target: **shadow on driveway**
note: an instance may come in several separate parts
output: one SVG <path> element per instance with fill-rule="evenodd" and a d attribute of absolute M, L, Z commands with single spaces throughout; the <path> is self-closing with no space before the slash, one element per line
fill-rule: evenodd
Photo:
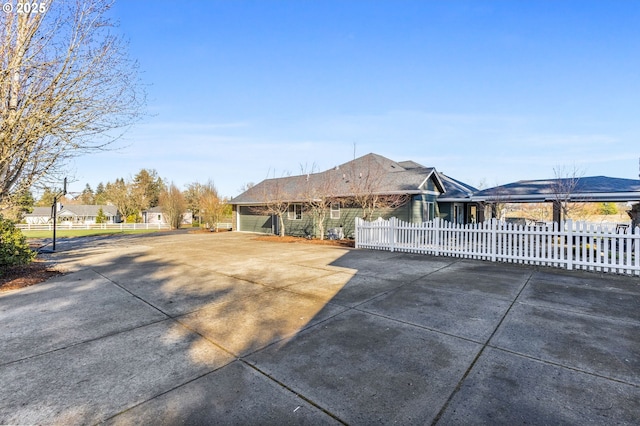
<path fill-rule="evenodd" d="M 74 241 L 51 257 L 71 273 L 31 288 L 0 294 L 0 423 L 28 423 L 199 424 L 473 424 L 540 423 L 635 424 L 640 416 L 640 279 L 434 257 L 298 244 L 284 244 L 256 241 L 248 234 L 183 234 L 165 233 Z"/>

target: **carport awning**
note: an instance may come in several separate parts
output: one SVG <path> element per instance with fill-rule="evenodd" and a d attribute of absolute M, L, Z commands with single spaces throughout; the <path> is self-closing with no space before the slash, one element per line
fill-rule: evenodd
<path fill-rule="evenodd" d="M 640 201 L 640 180 L 624 179 L 601 176 L 578 178 L 572 183 L 567 183 L 568 179 L 554 179 L 521 181 L 491 188 L 476 193 L 471 197 L 471 201 L 488 202 L 499 200 L 503 202 L 523 203 L 546 202 L 552 202 L 561 194 L 563 200 L 575 202 L 617 202 Z"/>

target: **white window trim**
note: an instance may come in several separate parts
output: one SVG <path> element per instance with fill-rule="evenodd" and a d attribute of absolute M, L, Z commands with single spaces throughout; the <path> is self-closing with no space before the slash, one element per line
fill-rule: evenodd
<path fill-rule="evenodd" d="M 302 218 L 302 205 L 300 204 L 290 204 L 287 213 L 287 219 L 290 220 L 301 220 Z"/>
<path fill-rule="evenodd" d="M 338 202 L 334 202 L 336 203 L 331 203 L 330 208 L 330 219 L 340 219 L 340 203 Z M 333 208 L 336 207 L 338 208 Z"/>
<path fill-rule="evenodd" d="M 424 210 L 425 208 L 424 215 L 424 220 L 427 221 L 434 219 L 435 218 L 430 216 L 432 216 L 431 212 L 433 211 L 433 216 L 435 216 L 435 207 L 434 202 L 425 202 L 424 205 Z"/>

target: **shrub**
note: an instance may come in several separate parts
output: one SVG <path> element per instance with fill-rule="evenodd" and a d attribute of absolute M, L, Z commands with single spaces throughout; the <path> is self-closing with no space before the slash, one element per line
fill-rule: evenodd
<path fill-rule="evenodd" d="M 603 202 L 602 204 L 601 202 L 600 210 L 601 214 L 606 215 L 613 215 L 618 213 L 618 209 L 615 203 L 613 203 Z"/>
<path fill-rule="evenodd" d="M 35 258 L 35 253 L 29 247 L 26 239 L 19 229 L 15 227 L 14 223 L 0 215 L 0 275 L 9 267 L 27 264 Z"/>

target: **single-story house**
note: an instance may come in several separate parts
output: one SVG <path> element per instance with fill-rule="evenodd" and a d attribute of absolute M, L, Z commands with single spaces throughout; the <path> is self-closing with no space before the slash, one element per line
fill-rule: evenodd
<path fill-rule="evenodd" d="M 91 224 L 96 223 L 96 219 L 101 208 L 105 219 L 104 223 L 121 223 L 121 217 L 115 206 L 109 205 L 64 205 L 57 211 L 58 222 L 69 222 L 81 224 Z M 52 222 L 52 207 L 35 207 L 33 212 L 25 215 L 24 220 L 30 224 L 47 224 Z"/>
<path fill-rule="evenodd" d="M 322 203 L 325 212 L 324 229 L 340 228 L 345 236 L 353 235 L 355 227 L 355 218 L 364 216 L 368 219 L 396 217 L 406 222 L 419 223 L 438 217 L 459 223 L 483 221 L 483 209 L 469 198 L 477 190 L 471 186 L 438 172 L 432 167 L 427 167 L 412 161 L 397 162 L 376 154 L 371 153 L 323 172 L 264 180 L 231 200 L 233 212 L 233 230 L 279 234 L 279 219 L 275 209 L 287 209 L 281 216 L 287 235 L 304 236 L 318 236 L 319 232 L 317 209 L 312 206 Z"/>
<path fill-rule="evenodd" d="M 157 206 L 143 211 L 142 213 L 143 223 L 156 224 L 169 224 L 165 214 L 163 212 L 161 207 Z M 193 213 L 189 210 L 183 214 L 181 225 L 191 225 L 193 222 Z"/>
<path fill-rule="evenodd" d="M 23 219 L 26 223 L 31 224 L 47 224 L 52 222 L 52 207 L 35 207 L 31 213 L 25 214 Z"/>
<path fill-rule="evenodd" d="M 539 203 L 546 202 L 553 203 L 553 213 L 554 221 L 559 222 L 561 218 L 560 202 L 640 202 L 640 180 L 617 178 L 602 176 L 591 176 L 589 177 L 561 178 L 536 180 L 524 180 L 479 191 L 470 196 L 472 201 L 489 205 L 493 203 Z M 639 207 L 637 203 L 629 212 L 633 225 L 637 227 Z"/>

